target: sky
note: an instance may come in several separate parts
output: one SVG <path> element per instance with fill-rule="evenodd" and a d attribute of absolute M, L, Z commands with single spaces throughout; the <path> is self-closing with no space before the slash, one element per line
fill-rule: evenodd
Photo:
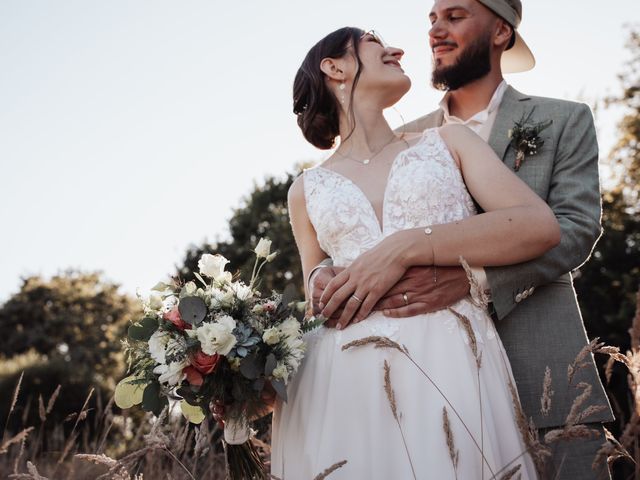
<path fill-rule="evenodd" d="M 283 176 L 301 161 L 320 161 L 328 156 L 305 142 L 294 120 L 291 95 L 293 78 L 307 50 L 323 36 L 345 25 L 378 30 L 388 43 L 404 49 L 403 67 L 414 83 L 412 89 L 386 116 L 393 127 L 434 110 L 442 95 L 429 86 L 428 14 L 431 1 L 327 0 L 316 2 L 281 0 L 246 0 L 242 2 L 143 0 L 1 0 L 0 5 L 0 297 L 0 303 L 19 290 L 20 278 L 35 274 L 49 276 L 69 268 L 104 271 L 105 279 L 121 284 L 123 292 L 134 293 L 137 287 L 148 288 L 174 271 L 188 246 L 226 237 L 229 218 L 248 193 L 268 175 Z M 624 45 L 628 36 L 624 24 L 640 22 L 640 1 L 627 0 L 605 3 L 593 0 L 525 0 L 521 33 L 536 56 L 538 65 L 530 72 L 505 76 L 510 85 L 527 94 L 594 102 L 619 91 L 618 75 L 628 57 Z M 620 112 L 598 111 L 597 120 L 602 157 L 611 149 Z"/>

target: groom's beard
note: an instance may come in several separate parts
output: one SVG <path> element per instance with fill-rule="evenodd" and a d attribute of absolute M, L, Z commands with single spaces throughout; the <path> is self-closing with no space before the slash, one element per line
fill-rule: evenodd
<path fill-rule="evenodd" d="M 432 84 L 436 89 L 447 91 L 456 90 L 474 81 L 486 76 L 491 71 L 490 52 L 491 39 L 489 34 L 469 45 L 460 55 L 456 62 L 452 65 L 448 67 L 438 67 L 435 58 L 433 62 Z"/>

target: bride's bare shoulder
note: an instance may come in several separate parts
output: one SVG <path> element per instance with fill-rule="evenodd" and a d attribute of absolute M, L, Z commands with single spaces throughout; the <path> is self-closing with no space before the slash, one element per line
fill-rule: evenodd
<path fill-rule="evenodd" d="M 402 140 L 403 139 L 411 145 L 415 144 L 416 143 L 423 137 L 424 133 L 420 132 L 410 132 L 408 133 L 403 133 L 401 136 Z"/>

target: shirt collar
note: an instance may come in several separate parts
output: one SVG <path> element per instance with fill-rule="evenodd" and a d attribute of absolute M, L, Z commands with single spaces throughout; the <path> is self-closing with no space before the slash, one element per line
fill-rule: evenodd
<path fill-rule="evenodd" d="M 466 124 L 474 122 L 477 123 L 484 123 L 488 118 L 499 106 L 502 101 L 505 92 L 508 86 L 505 80 L 502 81 L 496 89 L 489 103 L 485 109 L 478 112 L 467 120 L 463 121 L 457 117 L 450 115 L 448 106 L 450 97 L 450 92 L 447 92 L 442 99 L 439 104 L 444 113 L 444 120 L 446 124 L 452 121 L 456 123 Z"/>

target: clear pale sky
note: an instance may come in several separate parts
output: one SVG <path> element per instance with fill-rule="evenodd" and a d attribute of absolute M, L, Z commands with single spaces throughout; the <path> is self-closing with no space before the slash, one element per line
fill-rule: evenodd
<path fill-rule="evenodd" d="M 107 279 L 123 284 L 123 291 L 133 293 L 137 287 L 148 288 L 173 270 L 189 244 L 225 236 L 231 211 L 265 174 L 282 175 L 302 160 L 321 160 L 328 154 L 308 146 L 298 131 L 291 109 L 291 84 L 296 71 L 308 49 L 324 35 L 344 25 L 378 29 L 390 44 L 404 48 L 403 66 L 413 81 L 413 89 L 387 116 L 393 127 L 433 110 L 442 95 L 429 87 L 428 15 L 431 1 L 326 0 L 321 1 L 247 0 L 242 2 L 142 0 L 1 0 L 0 11 L 0 302 L 18 290 L 20 277 L 32 274 L 50 275 L 69 267 L 104 271 Z M 593 0 L 524 0 L 524 18 L 520 30 L 539 62 L 532 72 L 508 76 L 506 81 L 527 94 L 577 99 L 590 102 L 620 90 L 617 76 L 626 60 L 624 23 L 640 21 L 639 0 L 604 2 Z M 614 139 L 615 112 L 604 112 L 598 115 L 602 152 L 606 155 Z"/>

